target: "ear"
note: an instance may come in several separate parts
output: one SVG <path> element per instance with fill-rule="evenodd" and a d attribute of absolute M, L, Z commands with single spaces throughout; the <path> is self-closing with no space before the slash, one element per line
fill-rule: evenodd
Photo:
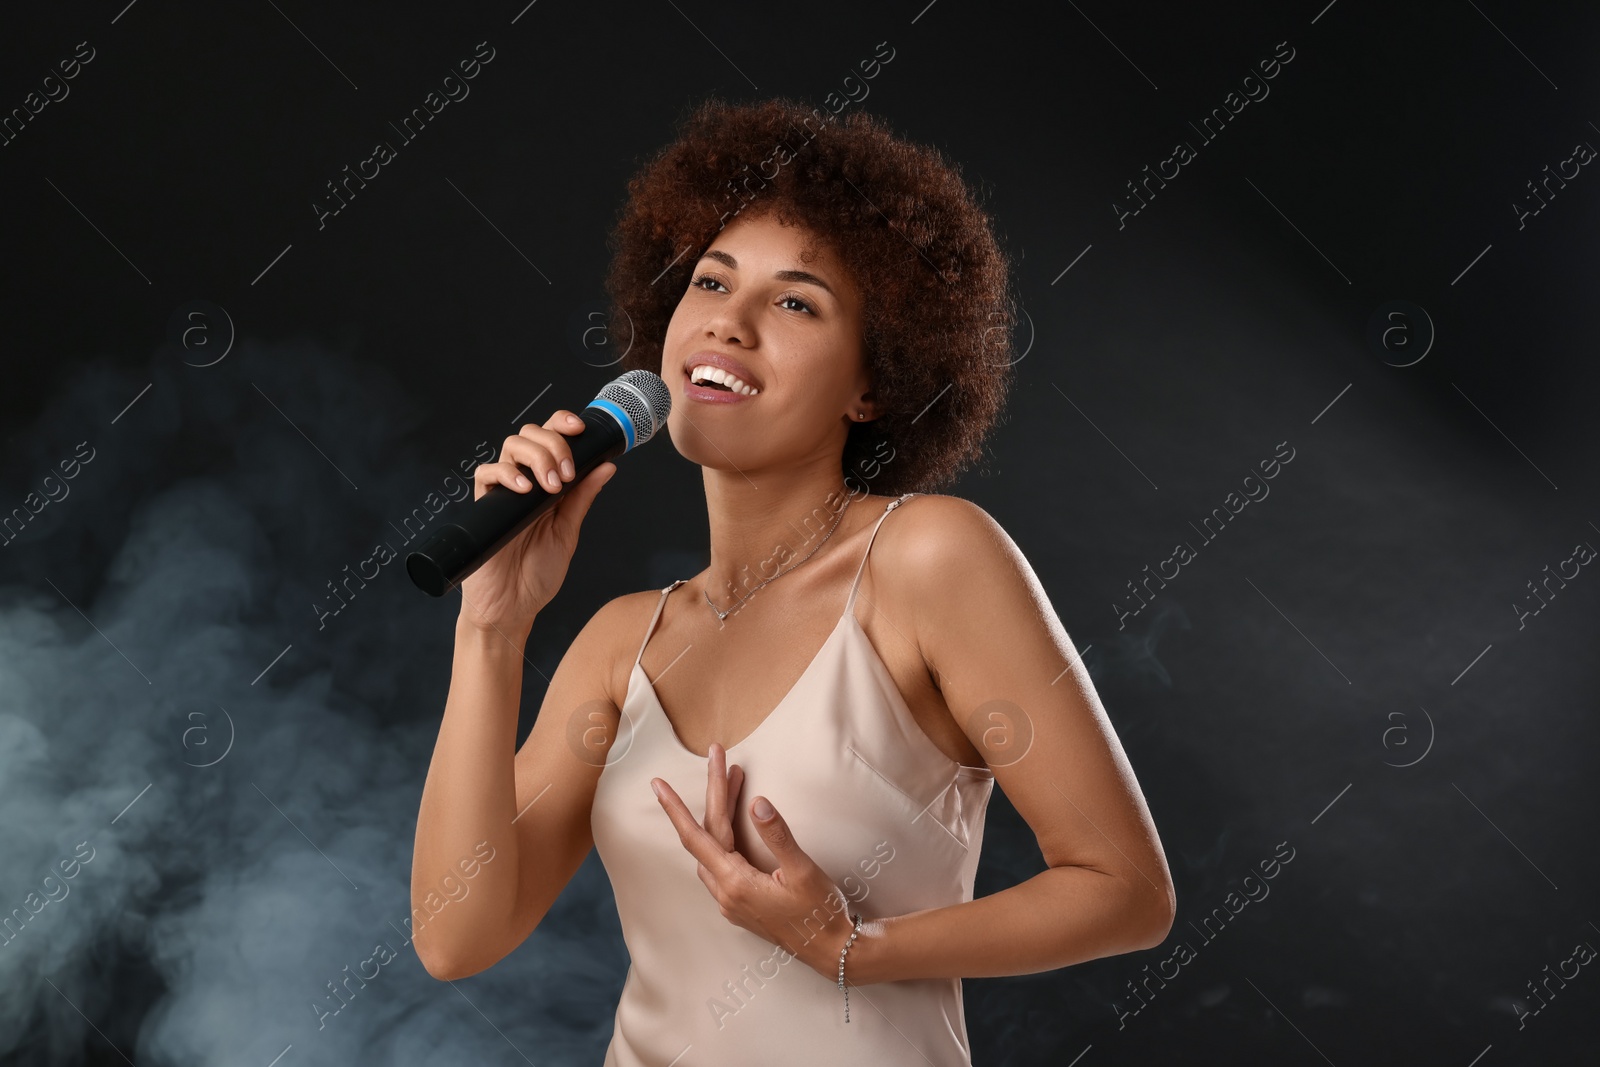
<path fill-rule="evenodd" d="M 868 388 L 858 396 L 851 406 L 847 421 L 865 423 L 875 420 L 879 415 L 875 392 Z M 855 418 L 858 411 L 864 413 L 865 417 L 860 419 Z"/>

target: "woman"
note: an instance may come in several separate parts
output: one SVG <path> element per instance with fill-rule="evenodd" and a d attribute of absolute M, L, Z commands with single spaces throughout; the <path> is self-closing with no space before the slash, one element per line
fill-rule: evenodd
<path fill-rule="evenodd" d="M 668 429 L 676 450 L 703 469 L 711 561 L 699 575 L 603 605 L 566 651 L 524 746 L 513 753 L 524 641 L 564 577 L 584 514 L 616 467 L 604 463 L 463 585 L 451 687 L 419 814 L 413 877 L 417 951 L 431 975 L 451 979 L 485 970 L 528 937 L 593 845 L 611 877 L 631 962 L 605 1064 L 971 1063 L 959 979 L 1038 972 L 1162 943 L 1176 902 L 1157 834 L 1130 767 L 1081 662 L 1025 558 L 985 511 L 959 498 L 929 493 L 978 457 L 1010 383 L 1011 280 L 987 219 L 952 166 L 859 111 L 840 121 L 776 99 L 748 107 L 706 102 L 630 184 L 608 283 L 617 319 L 636 327 L 627 365 L 660 372 L 674 396 Z M 1010 889 L 972 899 L 985 809 L 996 780 L 1035 832 L 1048 869 Z M 573 475 L 566 437 L 582 429 L 569 411 L 507 439 L 500 461 L 477 468 L 475 485 L 534 492 L 519 464 L 556 492 Z M 481 866 L 470 892 L 433 917 L 427 894 L 480 841 L 508 858 Z"/>

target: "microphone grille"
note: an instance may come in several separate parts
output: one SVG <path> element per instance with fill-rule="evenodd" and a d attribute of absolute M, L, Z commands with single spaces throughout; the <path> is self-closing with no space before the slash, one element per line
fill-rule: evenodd
<path fill-rule="evenodd" d="M 602 389 L 597 398 L 617 405 L 633 425 L 631 449 L 646 443 L 666 424 L 672 405 L 671 394 L 666 384 L 660 376 L 648 370 L 638 369 L 624 373 Z"/>

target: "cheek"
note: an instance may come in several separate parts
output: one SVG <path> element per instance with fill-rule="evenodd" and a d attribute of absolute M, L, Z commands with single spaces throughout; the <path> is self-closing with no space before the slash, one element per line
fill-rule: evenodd
<path fill-rule="evenodd" d="M 689 301 L 683 299 L 674 311 L 666 327 L 663 337 L 663 369 L 670 369 L 676 360 L 680 360 L 687 353 L 683 346 L 688 343 L 696 336 L 695 331 L 697 317 L 688 305 Z"/>
<path fill-rule="evenodd" d="M 703 306 L 697 307 L 697 295 L 694 290 L 686 288 L 680 295 L 669 320 L 667 331 L 668 335 L 683 331 L 692 330 L 707 309 Z"/>

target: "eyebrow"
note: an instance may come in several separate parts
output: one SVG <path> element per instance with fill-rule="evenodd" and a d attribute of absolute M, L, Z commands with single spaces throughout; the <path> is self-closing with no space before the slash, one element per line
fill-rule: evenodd
<path fill-rule="evenodd" d="M 809 272 L 801 270 L 781 270 L 774 273 L 774 277 L 781 281 L 808 283 L 819 287 L 837 299 L 837 294 L 823 279 Z M 731 269 L 738 270 L 737 260 L 730 254 L 720 250 L 708 250 L 701 258 L 710 258 L 722 263 Z"/>

